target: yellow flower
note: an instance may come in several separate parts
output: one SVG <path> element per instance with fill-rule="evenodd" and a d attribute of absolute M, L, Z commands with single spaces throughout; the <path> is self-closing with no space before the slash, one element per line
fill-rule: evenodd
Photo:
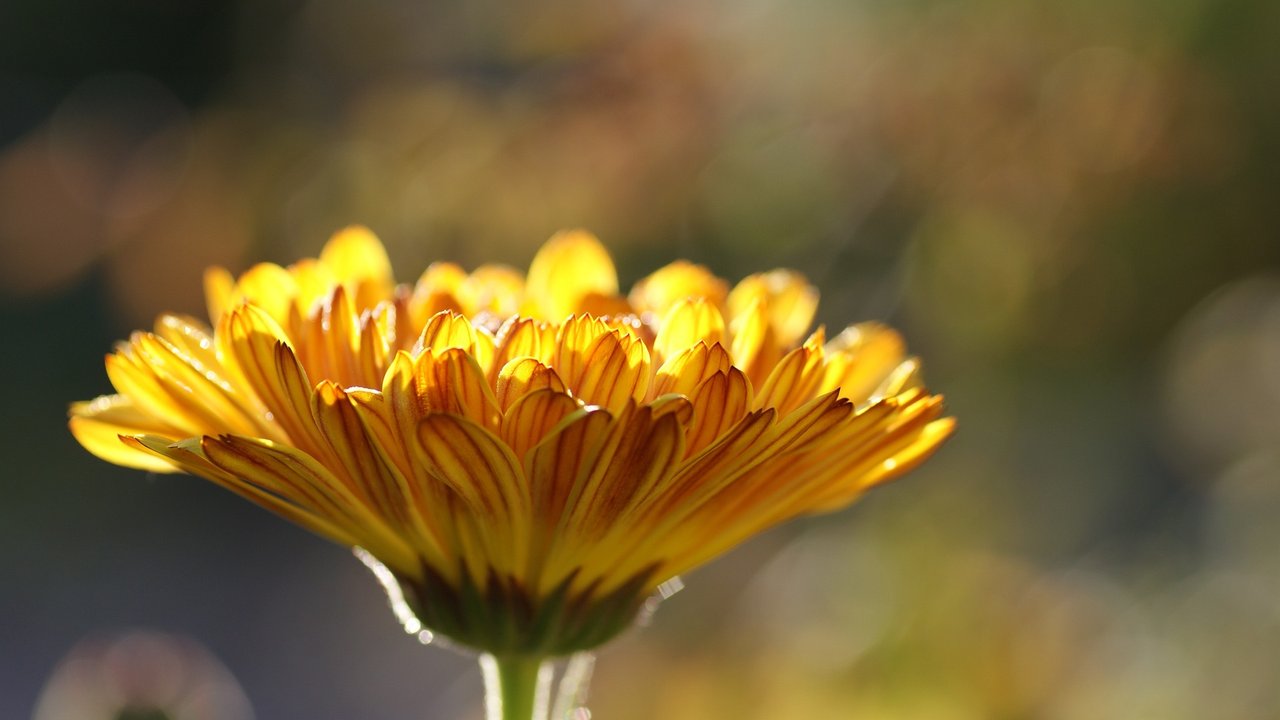
<path fill-rule="evenodd" d="M 205 275 L 211 326 L 188 316 L 161 315 L 153 332 L 137 332 L 105 360 L 116 394 L 71 406 L 70 429 L 85 448 L 110 462 L 153 471 L 183 471 L 202 476 L 333 541 L 364 549 L 391 571 L 424 626 L 480 650 L 508 655 L 553 656 L 599 645 L 627 626 L 645 599 L 663 582 L 710 560 L 762 530 L 797 516 L 835 510 L 924 460 L 953 429 L 939 396 L 927 394 L 897 332 L 876 324 L 854 325 L 827 342 L 821 327 L 807 337 L 818 295 L 796 272 L 776 271 L 747 278 L 731 289 L 703 267 L 680 261 L 654 272 L 622 297 L 610 255 L 583 230 L 557 234 L 537 254 L 526 277 L 507 267 L 486 266 L 469 273 L 452 264 L 433 264 L 412 287 L 395 284 L 384 249 L 368 230 L 350 227 L 333 237 L 318 257 L 286 267 L 261 263 L 237 278 L 219 268 Z"/>

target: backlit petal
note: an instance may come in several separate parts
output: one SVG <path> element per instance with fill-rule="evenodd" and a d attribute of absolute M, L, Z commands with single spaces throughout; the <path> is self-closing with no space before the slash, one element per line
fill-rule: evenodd
<path fill-rule="evenodd" d="M 747 311 L 757 302 L 761 302 L 767 311 L 768 320 L 780 346 L 786 348 L 793 346 L 809 329 L 818 305 L 818 293 L 800 273 L 787 270 L 776 270 L 769 272 L 750 276 L 741 281 L 730 293 L 727 301 L 730 317 L 735 319 Z"/>
<path fill-rule="evenodd" d="M 107 375 L 118 394 L 71 406 L 70 429 L 82 446 L 114 463 L 156 471 L 183 470 L 205 478 L 325 538 L 363 548 L 388 567 L 425 625 L 474 648 L 500 654 L 566 654 L 596 646 L 627 626 L 648 594 L 671 575 L 694 568 L 769 527 L 799 516 L 834 510 L 922 462 L 955 427 L 896 332 L 871 322 L 853 326 L 828 344 L 822 327 L 801 342 L 816 312 L 817 292 L 797 272 L 777 270 L 748 277 L 733 288 L 702 266 L 679 260 L 651 274 L 622 296 L 613 262 L 599 241 L 585 231 L 560 232 L 537 253 L 526 277 L 506 266 L 487 265 L 470 272 L 455 263 L 434 263 L 410 286 L 395 287 L 385 249 L 369 230 L 354 226 L 336 234 L 318 255 L 284 267 L 262 262 L 238 277 L 216 268 L 204 276 L 212 328 L 193 318 L 162 314 L 151 333 L 137 332 L 106 358 Z"/>
<path fill-rule="evenodd" d="M 538 251 L 529 268 L 526 287 L 529 300 L 543 318 L 558 322 L 579 311 L 584 300 L 590 295 L 612 296 L 618 293 L 616 270 L 608 253 L 596 237 L 583 229 L 557 233 Z"/>
<path fill-rule="evenodd" d="M 382 243 L 370 230 L 362 226 L 351 226 L 335 234 L 325 245 L 320 254 L 319 260 L 338 282 L 347 285 L 357 307 L 361 309 L 370 308 L 389 294 L 394 284 L 391 265 Z"/>
<path fill-rule="evenodd" d="M 629 295 L 630 302 L 638 312 L 652 313 L 661 318 L 680 301 L 697 298 L 704 299 L 717 309 L 725 304 L 728 291 L 727 284 L 704 267 L 682 260 L 678 260 L 658 270 L 635 284 Z"/>
<path fill-rule="evenodd" d="M 180 435 L 181 431 L 158 421 L 135 406 L 127 396 L 109 395 L 86 402 L 79 402 L 71 405 L 69 426 L 76 440 L 87 450 L 98 457 L 112 463 L 138 469 L 165 473 L 179 471 L 171 463 L 150 453 L 141 451 L 121 441 L 121 436 L 144 435 L 158 435 L 174 438 Z"/>
<path fill-rule="evenodd" d="M 721 343 L 725 340 L 725 325 L 720 312 L 714 303 L 702 298 L 677 301 L 666 314 L 654 342 L 654 348 L 659 360 L 675 356 L 698 343 L 703 343 L 709 346 Z"/>
<path fill-rule="evenodd" d="M 822 387 L 824 391 L 838 388 L 842 396 L 859 403 L 865 402 L 873 393 L 903 361 L 905 344 L 898 332 L 877 323 L 865 323 L 849 327 L 827 345 L 827 366 Z"/>

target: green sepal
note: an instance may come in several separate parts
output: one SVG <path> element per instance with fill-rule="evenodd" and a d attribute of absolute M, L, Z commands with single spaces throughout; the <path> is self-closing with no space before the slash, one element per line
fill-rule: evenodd
<path fill-rule="evenodd" d="M 608 594 L 597 595 L 598 581 L 580 590 L 571 590 L 578 573 L 571 574 L 544 596 L 537 597 L 513 577 L 499 575 L 491 570 L 482 585 L 464 572 L 459 583 L 451 583 L 432 568 L 423 566 L 421 580 L 398 578 L 406 602 L 424 627 L 453 642 L 483 652 L 506 657 L 558 657 L 598 647 L 630 627 L 640 613 L 649 597 L 646 590 L 655 568 L 644 568 Z"/>

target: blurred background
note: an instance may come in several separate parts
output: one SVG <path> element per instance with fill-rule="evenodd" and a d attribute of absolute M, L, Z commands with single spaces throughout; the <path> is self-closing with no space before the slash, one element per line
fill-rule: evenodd
<path fill-rule="evenodd" d="M 313 256 L 332 230 L 360 221 L 384 238 L 402 280 L 413 280 L 431 259 L 524 264 L 555 229 L 587 226 L 612 249 L 626 284 L 679 256 L 705 263 L 729 279 L 780 265 L 801 269 L 823 292 L 820 322 L 886 319 L 902 329 L 961 424 L 959 433 L 928 466 L 843 513 L 789 524 L 693 574 L 650 624 L 601 652 L 591 705 L 598 718 L 734 718 L 1247 720 L 1280 717 L 1280 177 L 1280 4 L 1263 0 L 976 2 L 851 0 L 451 2 L 5 0 L 0 6 L 0 371 L 5 387 L 0 445 L 0 717 L 108 718 L 132 696 L 189 709 L 191 692 L 217 696 L 181 718 L 479 718 L 480 677 L 471 658 L 414 643 L 398 629 L 377 586 L 348 552 L 312 537 L 202 481 L 112 468 L 81 451 L 65 429 L 66 404 L 110 390 L 101 361 L 113 343 L 166 309 L 200 314 L 202 268 Z"/>

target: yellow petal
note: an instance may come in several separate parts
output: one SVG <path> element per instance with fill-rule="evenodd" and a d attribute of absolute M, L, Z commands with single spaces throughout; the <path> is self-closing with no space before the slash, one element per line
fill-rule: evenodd
<path fill-rule="evenodd" d="M 673 415 L 682 428 L 688 428 L 693 420 L 695 415 L 693 403 L 686 397 L 674 394 L 667 394 L 655 398 L 648 406 L 653 412 L 655 418 L 668 414 Z"/>
<path fill-rule="evenodd" d="M 704 299 L 718 309 L 724 305 L 728 291 L 727 284 L 704 267 L 684 260 L 678 260 L 656 271 L 635 284 L 629 296 L 631 303 L 638 312 L 648 312 L 662 318 L 677 303 L 686 299 Z"/>
<path fill-rule="evenodd" d="M 875 399 L 895 396 L 913 389 L 923 389 L 924 385 L 921 375 L 921 364 L 918 358 L 913 357 L 905 360 L 892 370 L 870 396 Z"/>
<path fill-rule="evenodd" d="M 543 363 L 552 362 L 556 349 L 556 326 L 550 323 L 529 318 L 513 317 L 501 326 L 495 339 L 495 351 L 490 374 L 495 382 L 499 372 L 511 361 L 517 358 L 533 358 Z"/>
<path fill-rule="evenodd" d="M 235 280 L 231 273 L 223 267 L 213 266 L 204 271 L 203 281 L 207 310 L 212 323 L 216 324 L 224 313 L 232 308 L 235 289 Z"/>
<path fill-rule="evenodd" d="M 861 404 L 868 401 L 876 391 L 903 362 L 905 347 L 902 337 L 894 330 L 878 323 L 863 323 L 851 326 L 830 342 L 826 349 L 827 365 L 820 391 L 839 390 L 842 396 Z M 902 377 L 900 384 L 905 388 L 910 380 Z"/>
<path fill-rule="evenodd" d="M 677 523 L 730 487 L 736 495 L 751 494 L 753 487 L 741 481 L 753 470 L 784 453 L 798 453 L 807 445 L 821 440 L 852 415 L 852 405 L 833 393 L 815 399 L 775 422 L 776 414 L 772 409 L 750 413 L 732 430 L 681 469 L 655 509 L 664 516 L 662 523 Z M 732 500 L 721 498 L 716 501 L 726 507 L 733 507 Z M 762 476 L 766 481 L 778 482 L 775 474 Z M 760 418 L 768 418 L 761 427 Z"/>
<path fill-rule="evenodd" d="M 522 458 L 563 420 L 579 408 L 577 402 L 567 393 L 545 387 L 525 394 L 515 401 L 504 414 L 501 425 L 501 436 L 518 458 Z"/>
<path fill-rule="evenodd" d="M 282 429 L 291 444 L 304 449 L 314 448 L 316 442 L 310 407 L 312 386 L 305 371 L 279 327 L 269 315 L 252 305 L 245 305 L 223 317 L 214 339 L 226 368 L 234 371 L 239 378 L 239 385 L 254 395 L 276 426 Z"/>
<path fill-rule="evenodd" d="M 655 415 L 650 408 L 633 406 L 627 408 L 608 424 L 596 426 L 597 434 L 585 447 L 591 459 L 589 464 L 580 465 L 564 501 L 564 510 L 555 530 L 555 539 L 544 571 L 546 580 L 553 583 L 580 567 L 586 577 L 612 575 L 613 566 L 623 561 L 636 561 L 630 552 L 635 545 L 637 530 L 629 518 L 632 509 L 641 504 L 656 488 L 665 484 L 683 457 L 682 431 L 674 414 Z"/>
<path fill-rule="evenodd" d="M 750 531 L 800 515 L 837 509 L 853 501 L 870 487 L 887 481 L 914 467 L 936 448 L 952 430 L 951 419 L 937 420 L 943 409 L 941 397 L 919 394 L 890 399 L 868 409 L 824 440 L 810 446 L 810 452 L 799 456 L 787 464 L 789 483 L 776 485 L 756 495 L 755 502 L 754 519 L 744 516 L 744 522 L 765 524 Z M 763 486 L 769 485 L 766 479 L 758 482 Z M 844 450 L 833 457 L 830 452 Z"/>
<path fill-rule="evenodd" d="M 770 371 L 781 356 L 781 346 L 777 339 L 777 333 L 770 323 L 766 301 L 757 297 L 746 309 L 735 314 L 730 324 L 732 338 L 730 349 L 734 365 L 742 369 L 753 383 L 757 385 L 763 384 Z"/>
<path fill-rule="evenodd" d="M 139 334 L 134 343 L 134 354 L 139 363 L 164 385 L 175 402 L 191 408 L 191 415 L 201 417 L 207 429 L 216 429 L 245 434 L 262 434 L 269 431 L 265 423 L 260 422 L 251 405 L 251 399 L 246 397 L 213 368 L 207 367 L 164 339 L 152 334 Z"/>
<path fill-rule="evenodd" d="M 406 509 L 408 504 L 389 468 L 384 464 L 346 392 L 327 379 L 318 385 L 313 395 L 313 410 L 319 433 L 326 441 L 326 466 L 344 471 L 337 475 L 364 502 L 374 508 L 381 516 L 390 520 L 402 531 L 411 525 Z"/>
<path fill-rule="evenodd" d="M 611 432 L 620 441 L 616 444 L 605 443 L 606 450 L 596 459 L 596 471 L 589 476 L 569 515 L 566 530 L 580 547 L 576 552 L 586 556 L 578 561 L 587 574 L 613 578 L 615 584 L 628 577 L 633 568 L 643 567 L 657 559 L 640 550 L 645 544 L 646 528 L 640 521 L 637 511 L 645 506 L 655 494 L 667 486 L 685 455 L 682 430 L 674 414 L 653 414 L 646 408 L 638 408 L 628 417 L 620 417 Z M 613 586 L 607 582 L 600 590 L 607 593 Z M 621 567 L 627 568 L 621 572 L 614 572 Z"/>
<path fill-rule="evenodd" d="M 588 471 L 613 420 L 609 412 L 596 409 L 582 409 L 565 419 L 531 451 L 524 462 L 529 480 L 535 519 L 552 528 L 558 523 L 570 490 L 578 480 L 580 474 Z"/>
<path fill-rule="evenodd" d="M 460 289 L 467 306 L 467 314 L 473 316 L 477 313 L 487 311 L 501 318 L 513 316 L 519 311 L 519 300 L 525 295 L 525 281 L 523 276 L 513 268 L 501 265 L 484 265 L 477 268 L 467 276 Z"/>
<path fill-rule="evenodd" d="M 556 372 L 549 366 L 532 357 L 514 358 L 504 366 L 498 375 L 496 396 L 500 406 L 504 412 L 523 396 L 543 389 L 549 389 L 559 393 L 567 393 L 567 387 Z"/>
<path fill-rule="evenodd" d="M 725 338 L 725 325 L 720 312 L 714 303 L 702 298 L 681 300 L 675 303 L 663 318 L 654 343 L 654 349 L 660 361 L 666 358 L 672 357 L 699 343 L 704 343 L 709 346 L 721 343 Z"/>
<path fill-rule="evenodd" d="M 496 431 L 500 421 L 501 412 L 493 392 L 486 380 L 483 372 L 473 357 L 464 350 L 453 348 L 439 353 L 425 352 L 416 360 L 414 372 L 415 392 L 428 413 L 448 413 L 466 417 L 485 428 Z"/>
<path fill-rule="evenodd" d="M 458 348 L 471 352 L 475 351 L 476 333 L 470 321 L 456 312 L 444 310 L 431 317 L 424 328 L 415 345 L 414 352 L 419 353 L 426 349 L 438 353 L 451 348 Z"/>
<path fill-rule="evenodd" d="M 773 407 L 784 415 L 813 397 L 823 377 L 823 358 L 821 346 L 814 348 L 805 347 L 797 348 L 786 355 L 774 368 L 756 395 L 754 402 L 756 408 Z"/>
<path fill-rule="evenodd" d="M 585 539 L 598 539 L 614 522 L 634 505 L 639 505 L 671 476 L 684 454 L 683 435 L 676 417 L 669 414 L 656 417 L 649 407 L 630 406 L 618 416 L 593 463 L 592 472 L 580 477 L 578 486 L 570 491 L 566 527 Z"/>
<path fill-rule="evenodd" d="M 634 310 L 626 299 L 617 295 L 608 294 L 597 292 L 589 292 L 583 296 L 576 306 L 577 312 L 590 314 L 602 318 L 607 318 L 619 316 L 629 316 L 634 315 Z"/>
<path fill-rule="evenodd" d="M 664 362 L 657 374 L 654 394 L 658 396 L 673 393 L 689 396 L 707 378 L 717 373 L 727 372 L 733 364 L 728 353 L 720 344 L 709 346 L 703 343 L 698 343 Z"/>
<path fill-rule="evenodd" d="M 453 263 L 437 262 L 430 265 L 417 280 L 409 303 L 411 318 L 416 325 L 423 326 L 430 317 L 442 311 L 449 310 L 466 314 L 467 309 L 460 297 L 463 286 L 467 280 L 467 274 L 461 267 Z"/>
<path fill-rule="evenodd" d="M 169 395 L 162 383 L 137 360 L 132 344 L 122 345 L 115 352 L 106 356 L 104 364 L 108 378 L 118 394 L 129 398 L 131 403 L 148 416 L 179 430 L 182 437 L 199 434 L 203 425 L 198 417 L 192 417 L 183 405 Z"/>
<path fill-rule="evenodd" d="M 688 455 L 696 454 L 716 441 L 743 420 L 752 403 L 752 393 L 749 382 L 741 371 L 736 368 L 730 368 L 726 371 L 719 371 L 703 380 L 690 397 L 694 410 L 695 423 L 690 427 L 686 442 Z"/>
<path fill-rule="evenodd" d="M 154 333 L 167 341 L 180 350 L 180 352 L 196 361 L 204 367 L 212 369 L 219 367 L 211 329 L 200 321 L 188 316 L 165 314 L 159 317 L 155 324 Z"/>
<path fill-rule="evenodd" d="M 172 462 L 148 452 L 143 452 L 123 442 L 120 436 L 147 435 L 161 435 L 171 438 L 180 437 L 180 431 L 156 419 L 137 408 L 128 397 L 118 395 L 100 396 L 92 401 L 74 403 L 70 409 L 69 427 L 76 440 L 89 452 L 106 461 L 123 466 L 156 472 L 169 473 L 180 471 Z"/>
<path fill-rule="evenodd" d="M 365 379 L 361 376 L 359 314 L 355 301 L 345 287 L 340 285 L 321 303 L 318 321 L 309 323 L 305 342 L 299 344 L 302 351 L 300 358 L 311 375 L 334 380 L 345 386 L 355 386 L 365 384 Z"/>
<path fill-rule="evenodd" d="M 770 326 L 776 335 L 778 344 L 783 348 L 790 348 L 803 337 L 811 324 L 818 305 L 818 292 L 800 273 L 788 270 L 776 270 L 750 276 L 742 280 L 729 295 L 727 302 L 731 319 L 735 319 L 749 310 L 755 302 L 762 301 L 767 311 Z"/>
<path fill-rule="evenodd" d="M 528 295 L 543 319 L 559 321 L 579 311 L 583 301 L 588 295 L 615 296 L 618 292 L 616 271 L 608 253 L 595 236 L 583 230 L 573 230 L 558 233 L 545 243 L 535 256 L 529 268 L 526 286 Z"/>
<path fill-rule="evenodd" d="M 397 343 L 397 313 L 395 304 L 383 302 L 371 311 L 363 313 L 360 319 L 358 332 L 359 346 L 357 352 L 357 374 L 359 379 L 357 385 L 370 388 L 379 386 L 388 363 L 388 359 Z"/>
<path fill-rule="evenodd" d="M 409 352 L 401 351 L 394 355 L 384 378 L 381 390 L 394 430 L 398 433 L 396 446 L 403 445 L 416 433 L 418 421 L 427 414 L 426 399 L 417 392 L 417 364 L 421 357 L 416 360 Z"/>
<path fill-rule="evenodd" d="M 317 305 L 327 299 L 339 282 L 338 278 L 327 265 L 316 259 L 303 259 L 289 266 L 297 291 L 294 303 L 300 317 L 309 317 L 316 309 Z"/>
<path fill-rule="evenodd" d="M 335 234 L 326 244 L 320 253 L 319 262 L 324 265 L 337 281 L 349 286 L 352 298 L 358 308 L 367 309 L 389 296 L 394 284 L 392 269 L 384 247 L 378 238 L 367 228 L 360 226 L 351 226 Z"/>
<path fill-rule="evenodd" d="M 609 332 L 611 328 L 603 321 L 598 318 L 585 314 L 572 317 L 559 327 L 556 339 L 556 350 L 554 360 L 551 364 L 559 375 L 567 384 L 576 385 L 586 369 L 586 363 L 590 360 L 589 351 L 599 337 Z"/>
<path fill-rule="evenodd" d="M 575 377 L 566 377 L 566 383 L 575 396 L 583 402 L 617 411 L 630 401 L 638 402 L 646 396 L 650 379 L 650 362 L 648 348 L 641 342 L 616 330 L 600 335 L 582 355 L 581 372 Z"/>
<path fill-rule="evenodd" d="M 763 445 L 775 423 L 776 413 L 771 410 L 750 412 L 717 441 L 685 464 L 664 486 L 657 489 L 646 501 L 648 515 L 655 520 L 674 521 L 675 510 L 682 509 L 683 513 L 692 512 L 700 501 L 737 477 L 758 462 L 758 454 L 754 451 Z"/>
<path fill-rule="evenodd" d="M 200 445 L 204 457 L 212 464 L 229 475 L 248 481 L 343 529 L 361 545 L 391 567 L 411 573 L 418 572 L 418 559 L 410 547 L 363 501 L 326 467 L 308 454 L 293 448 L 262 439 L 227 436 L 203 438 Z"/>
<path fill-rule="evenodd" d="M 528 487 L 519 462 L 508 448 L 495 436 L 478 425 L 463 418 L 447 414 L 430 414 L 419 423 L 414 450 L 419 460 L 432 469 L 438 478 L 456 491 L 480 517 L 488 519 L 486 525 L 499 539 L 491 545 L 495 553 L 490 559 L 496 570 L 509 573 L 522 564 L 528 549 L 526 542 L 530 502 Z"/>
<path fill-rule="evenodd" d="M 263 310 L 279 323 L 284 323 L 289 316 L 290 310 L 294 305 L 297 289 L 293 275 L 286 269 L 271 263 L 259 263 L 241 275 L 229 303 L 225 308 L 227 312 L 243 302 L 252 303 Z"/>
<path fill-rule="evenodd" d="M 525 471 L 531 494 L 533 528 L 531 559 L 535 565 L 530 574 L 532 578 L 541 578 L 540 589 L 546 589 L 564 578 L 543 575 L 543 567 L 552 544 L 556 542 L 556 528 L 560 525 L 573 489 L 580 486 L 586 474 L 590 472 L 613 423 L 613 416 L 608 411 L 584 409 L 570 415 L 525 456 Z"/>
<path fill-rule="evenodd" d="M 956 422 L 952 417 L 930 421 L 917 433 L 895 447 L 891 457 L 877 461 L 872 469 L 859 477 L 858 483 L 860 491 L 888 482 L 899 477 L 917 467 L 931 456 L 954 431 Z M 854 493 L 835 497 L 827 502 L 815 501 L 809 511 L 814 512 L 829 512 L 843 507 L 856 498 L 858 494 Z"/>

